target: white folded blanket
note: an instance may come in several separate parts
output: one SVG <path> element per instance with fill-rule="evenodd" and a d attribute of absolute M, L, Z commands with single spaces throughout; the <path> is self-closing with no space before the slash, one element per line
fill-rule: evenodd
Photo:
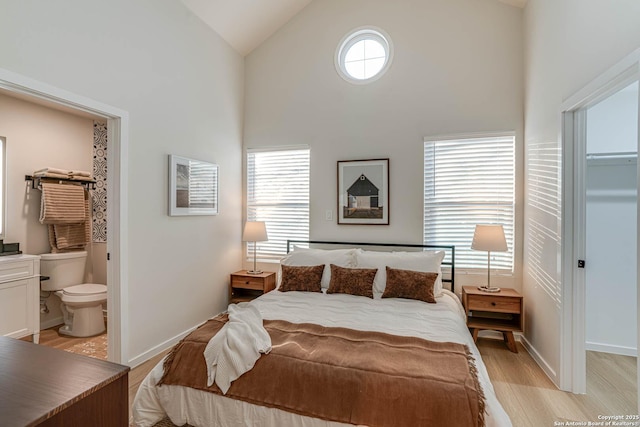
<path fill-rule="evenodd" d="M 271 339 L 264 327 L 262 317 L 259 311 L 253 304 L 247 303 L 229 305 L 229 320 L 207 344 L 204 353 L 208 374 L 208 387 L 215 383 L 225 395 L 232 382 L 251 369 L 259 358 L 261 353 L 268 354 L 271 349 Z"/>

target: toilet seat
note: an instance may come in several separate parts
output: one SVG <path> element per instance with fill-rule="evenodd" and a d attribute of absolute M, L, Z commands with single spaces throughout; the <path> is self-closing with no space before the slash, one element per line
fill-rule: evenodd
<path fill-rule="evenodd" d="M 107 290 L 106 286 L 101 284 L 93 284 L 90 283 L 86 284 L 81 284 L 67 287 L 63 289 L 63 293 L 67 295 L 92 295 L 106 292 Z"/>
<path fill-rule="evenodd" d="M 107 286 L 100 284 L 93 284 L 89 283 L 87 284 L 82 284 L 66 287 L 61 292 L 61 298 L 63 303 L 75 303 L 98 302 L 106 301 L 107 297 Z"/>

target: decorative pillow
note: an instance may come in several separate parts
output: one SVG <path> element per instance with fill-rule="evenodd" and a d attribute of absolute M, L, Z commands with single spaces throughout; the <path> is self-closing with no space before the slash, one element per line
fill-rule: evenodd
<path fill-rule="evenodd" d="M 281 259 L 281 265 L 298 266 L 315 266 L 321 264 L 325 265 L 321 283 L 322 288 L 325 289 L 329 287 L 331 275 L 330 264 L 334 264 L 338 266 L 347 267 L 355 267 L 355 257 L 356 249 L 339 249 L 333 250 L 311 249 L 294 247 L 294 251 Z"/>
<path fill-rule="evenodd" d="M 395 269 L 386 266 L 386 288 L 381 298 L 402 298 L 419 300 L 429 303 L 436 303 L 434 295 L 434 285 L 439 273 L 431 272 L 421 272 L 409 270 Z"/>
<path fill-rule="evenodd" d="M 444 251 L 399 252 L 387 253 L 389 252 L 365 251 L 359 248 L 356 254 L 356 264 L 358 268 L 377 268 L 378 272 L 374 281 L 374 292 L 384 293 L 386 283 L 386 267 L 423 272 L 435 272 L 439 273 L 434 286 L 434 295 L 438 296 L 442 293 L 441 263 L 445 255 Z"/>
<path fill-rule="evenodd" d="M 279 290 L 283 292 L 292 291 L 321 292 L 321 282 L 324 269 L 324 265 L 321 265 L 314 266 L 292 266 L 282 265 L 282 278 Z"/>
<path fill-rule="evenodd" d="M 328 294 L 333 293 L 342 293 L 373 298 L 373 290 L 372 292 L 373 283 L 377 269 L 344 268 L 331 264 L 331 278 L 330 285 L 327 291 Z"/>

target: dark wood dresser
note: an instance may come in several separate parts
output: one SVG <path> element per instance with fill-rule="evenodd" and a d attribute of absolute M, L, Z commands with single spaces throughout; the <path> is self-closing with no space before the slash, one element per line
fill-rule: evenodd
<path fill-rule="evenodd" d="M 79 427 L 90 426 L 128 426 L 128 375 L 129 367 L 67 352 L 7 337 L 0 337 L 0 426 L 6 427 L 41 426 Z"/>

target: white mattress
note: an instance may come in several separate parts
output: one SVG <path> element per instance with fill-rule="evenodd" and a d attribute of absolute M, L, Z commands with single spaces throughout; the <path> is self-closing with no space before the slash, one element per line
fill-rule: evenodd
<path fill-rule="evenodd" d="M 253 301 L 258 307 L 264 319 L 280 319 L 295 323 L 313 323 L 325 326 L 346 327 L 359 330 L 383 332 L 404 336 L 414 336 L 434 341 L 443 341 L 467 344 L 475 357 L 481 384 L 485 394 L 487 412 L 485 420 L 488 427 L 511 427 L 511 421 L 496 398 L 484 364 L 466 326 L 463 308 L 455 295 L 445 290 L 437 300 L 437 304 L 429 304 L 415 300 L 369 298 L 340 294 L 273 291 Z M 149 374 L 142 383 L 135 398 L 133 409 L 133 425 L 141 427 L 151 426 L 168 415 L 175 425 L 188 423 L 194 426 L 285 426 L 326 427 L 343 426 L 347 424 L 321 420 L 231 399 L 216 394 L 179 386 L 154 386 L 162 375 L 162 361 Z"/>

